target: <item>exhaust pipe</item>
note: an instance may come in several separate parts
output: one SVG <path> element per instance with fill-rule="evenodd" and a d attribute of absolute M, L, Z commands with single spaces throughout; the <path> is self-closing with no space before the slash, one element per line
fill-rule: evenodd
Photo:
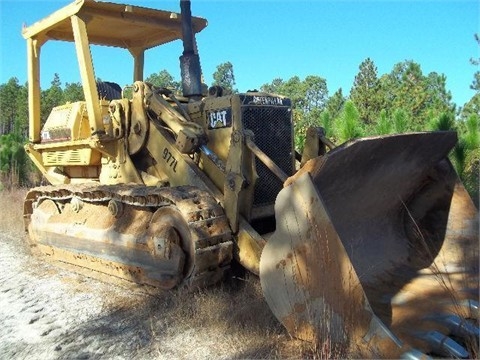
<path fill-rule="evenodd" d="M 196 100 L 201 98 L 202 94 L 201 73 L 200 60 L 197 52 L 191 16 L 190 0 L 180 0 L 182 30 L 182 39 L 184 50 L 182 56 L 180 56 L 180 62 L 183 96 Z"/>

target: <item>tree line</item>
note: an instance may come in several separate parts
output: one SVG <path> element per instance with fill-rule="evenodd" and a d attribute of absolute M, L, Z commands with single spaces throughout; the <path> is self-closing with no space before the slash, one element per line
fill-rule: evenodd
<path fill-rule="evenodd" d="M 470 88 L 475 92 L 468 102 L 459 107 L 453 102 L 451 94 L 446 87 L 446 76 L 435 72 L 424 74 L 419 63 L 409 60 L 395 64 L 390 73 L 379 75 L 373 60 L 367 57 L 359 66 L 359 70 L 348 95 L 344 94 L 341 88 L 329 96 L 326 78 L 310 75 L 301 80 L 297 75 L 285 81 L 279 78 L 261 87 L 262 91 L 282 94 L 292 99 L 295 125 L 295 145 L 298 151 L 302 151 L 306 129 L 311 126 L 321 126 L 325 129 L 327 137 L 339 144 L 351 139 L 371 135 L 381 135 L 419 131 L 454 130 L 458 133 L 459 141 L 450 156 L 452 163 L 478 207 L 480 147 L 480 72 L 476 71 Z M 479 65 L 478 59 L 471 59 L 472 65 Z"/>
<path fill-rule="evenodd" d="M 409 60 L 395 64 L 390 72 L 380 75 L 373 60 L 367 57 L 360 65 L 349 93 L 345 95 L 341 87 L 330 95 L 326 79 L 316 75 L 310 75 L 302 79 L 297 76 L 286 79 L 277 78 L 260 86 L 259 91 L 288 96 L 292 101 L 295 130 L 295 145 L 298 151 L 302 151 L 306 129 L 310 126 L 322 126 L 331 140 L 338 144 L 356 137 L 430 130 L 457 130 L 459 137 L 459 142 L 450 156 L 453 164 L 473 198 L 478 202 L 478 181 L 480 150 L 480 72 L 476 70 L 471 84 L 474 94 L 468 102 L 459 106 L 452 101 L 451 93 L 446 87 L 446 76 L 435 72 L 424 74 L 419 63 Z M 0 85 L 0 173 L 4 176 L 15 173 L 20 182 L 26 182 L 31 169 L 23 150 L 28 133 L 27 84 L 21 85 L 16 77 L 12 77 L 7 83 Z M 53 106 L 84 99 L 81 83 L 67 83 L 63 87 L 59 75 L 55 73 L 50 88 L 41 91 L 41 120 L 45 122 Z M 211 85 L 218 85 L 232 93 L 238 92 L 232 63 L 226 62 L 217 66 Z M 181 82 L 177 80 L 165 69 L 148 76 L 145 81 L 181 92 Z M 479 66 L 480 59 L 471 59 L 472 65 Z M 480 42 L 476 34 L 475 41 Z"/>

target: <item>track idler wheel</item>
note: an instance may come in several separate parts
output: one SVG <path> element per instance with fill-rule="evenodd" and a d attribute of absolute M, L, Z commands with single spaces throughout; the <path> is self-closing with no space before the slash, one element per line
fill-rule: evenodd
<path fill-rule="evenodd" d="M 174 206 L 168 206 L 158 209 L 153 215 L 147 233 L 147 243 L 152 255 L 157 259 L 161 259 L 165 266 L 165 270 L 160 273 L 159 278 L 164 288 L 172 288 L 180 283 L 188 273 L 191 260 L 192 248 L 190 230 L 181 213 Z"/>

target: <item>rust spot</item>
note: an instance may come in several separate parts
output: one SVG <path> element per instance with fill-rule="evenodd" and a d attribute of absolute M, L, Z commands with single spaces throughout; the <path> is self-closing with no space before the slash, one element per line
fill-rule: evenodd
<path fill-rule="evenodd" d="M 278 264 L 277 262 L 276 269 L 285 268 L 286 264 L 286 261 L 282 259 Z"/>
<path fill-rule="evenodd" d="M 293 308 L 293 311 L 296 313 L 303 313 L 306 309 L 306 305 L 303 303 L 296 303 Z"/>
<path fill-rule="evenodd" d="M 311 239 L 312 237 L 312 227 L 308 227 L 307 232 L 306 230 L 306 235 L 307 239 Z"/>
<path fill-rule="evenodd" d="M 315 330 L 315 329 L 312 325 L 308 323 L 303 321 L 291 313 L 280 320 L 290 334 L 300 339 L 311 342 L 317 341 L 319 338 L 319 334 Z"/>

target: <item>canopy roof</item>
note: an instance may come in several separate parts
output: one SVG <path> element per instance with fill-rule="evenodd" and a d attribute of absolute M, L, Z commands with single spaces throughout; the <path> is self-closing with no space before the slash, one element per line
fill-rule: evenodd
<path fill-rule="evenodd" d="M 181 15 L 177 13 L 152 9 L 143 7 L 90 0 L 77 0 L 38 22 L 24 29 L 22 33 L 25 39 L 32 38 L 44 42 L 51 39 L 57 40 L 74 41 L 73 32 L 70 17 L 76 15 L 83 19 L 87 25 L 89 43 L 93 44 L 118 47 L 129 49 L 137 48 L 146 49 L 182 38 Z M 192 26 L 195 33 L 199 32 L 207 26 L 207 22 L 204 18 L 192 17 Z"/>

